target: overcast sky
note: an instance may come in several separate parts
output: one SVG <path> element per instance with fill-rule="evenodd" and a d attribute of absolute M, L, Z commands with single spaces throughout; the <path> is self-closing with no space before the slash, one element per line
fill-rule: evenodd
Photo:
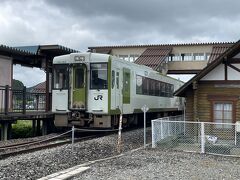
<path fill-rule="evenodd" d="M 58 44 L 82 51 L 86 51 L 88 46 L 117 45 L 153 44 L 176 43 L 203 42 L 236 41 L 240 38 L 240 1 L 234 0 L 133 0 L 37 0 L 27 0 L 23 1 L 19 0 L 2 0 L 0 4 L 0 22 L 1 26 L 0 31 L 0 44 L 12 46 L 48 44 Z M 41 70 L 37 70 L 29 68 L 24 68 L 14 67 L 14 78 L 23 81 L 25 85 L 31 86 L 39 82 L 44 81 L 44 74 Z"/>

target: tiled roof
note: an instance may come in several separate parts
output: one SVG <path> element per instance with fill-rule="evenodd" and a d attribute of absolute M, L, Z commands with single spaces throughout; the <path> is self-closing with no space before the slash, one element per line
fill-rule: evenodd
<path fill-rule="evenodd" d="M 102 46 L 96 46 L 88 47 L 88 49 L 93 49 L 106 48 L 104 49 L 111 48 L 109 49 L 114 48 L 132 48 L 137 47 L 135 48 L 144 47 L 142 48 L 147 47 L 145 48 L 150 47 L 160 47 L 164 46 L 162 47 L 171 46 L 193 46 L 210 45 L 227 44 L 231 44 L 231 45 L 235 43 L 236 42 L 208 42 L 206 43 L 184 43 L 168 44 L 156 44 L 140 45 L 124 45 Z"/>
<path fill-rule="evenodd" d="M 31 88 L 31 93 L 45 93 L 46 91 L 46 81 L 41 83 L 40 83 L 35 86 Z"/>
<path fill-rule="evenodd" d="M 218 44 L 220 45 L 215 45 L 212 47 L 212 51 L 210 55 L 209 62 L 207 63 L 210 63 L 219 57 L 219 55 L 221 55 L 223 53 L 233 45 L 234 44 Z"/>
<path fill-rule="evenodd" d="M 149 67 L 155 70 L 159 67 L 166 57 L 168 56 L 172 49 L 171 47 L 160 47 L 158 48 L 147 48 L 134 63 L 144 65 Z"/>
<path fill-rule="evenodd" d="M 41 53 L 42 49 L 43 50 L 47 51 L 46 50 L 50 51 L 53 50 L 61 52 L 63 52 L 63 54 L 69 53 L 80 52 L 78 51 L 61 45 L 54 44 L 52 45 L 38 45 L 28 46 L 24 46 L 14 47 L 17 49 L 33 53 L 33 54 L 37 54 Z"/>
<path fill-rule="evenodd" d="M 36 55 L 38 52 L 39 46 L 37 45 L 35 46 L 22 46 L 14 47 L 20 50 L 27 51 L 32 53 Z"/>
<path fill-rule="evenodd" d="M 17 48 L 4 45 L 0 45 L 0 52 L 5 52 L 14 54 L 12 53 L 16 54 L 23 55 L 33 55 L 35 54 L 27 50 L 23 49 L 21 49 Z"/>
<path fill-rule="evenodd" d="M 81 51 L 79 51 L 74 49 L 68 48 L 68 47 L 56 44 L 52 44 L 54 45 L 39 45 L 39 49 L 42 50 L 59 50 L 69 53 L 76 53 Z"/>

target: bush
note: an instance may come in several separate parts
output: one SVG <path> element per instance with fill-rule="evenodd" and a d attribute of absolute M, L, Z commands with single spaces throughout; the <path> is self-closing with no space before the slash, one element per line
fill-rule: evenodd
<path fill-rule="evenodd" d="M 32 137 L 33 130 L 32 129 L 32 125 L 31 121 L 27 120 L 18 120 L 16 124 L 12 124 L 12 138 L 14 139 L 21 138 L 25 138 Z"/>

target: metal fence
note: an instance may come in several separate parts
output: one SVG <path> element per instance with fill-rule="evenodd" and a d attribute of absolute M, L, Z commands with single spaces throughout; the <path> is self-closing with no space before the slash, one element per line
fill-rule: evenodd
<path fill-rule="evenodd" d="M 0 113 L 2 114 L 15 113 L 21 113 L 25 114 L 26 112 L 33 111 L 45 111 L 46 103 L 46 94 L 44 93 L 37 93 L 27 92 L 25 87 L 21 90 L 13 89 L 9 86 L 0 86 Z"/>
<path fill-rule="evenodd" d="M 195 122 L 183 121 L 183 117 L 179 116 L 174 117 L 170 117 L 157 119 L 152 121 L 152 148 L 170 148 L 172 149 L 190 152 L 194 152 L 212 154 L 231 155 L 240 156 L 240 125 L 229 123 L 222 123 L 200 122 Z"/>

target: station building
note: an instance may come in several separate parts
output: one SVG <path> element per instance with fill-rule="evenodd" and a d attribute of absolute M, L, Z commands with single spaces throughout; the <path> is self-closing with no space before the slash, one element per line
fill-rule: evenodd
<path fill-rule="evenodd" d="M 175 92 L 175 95 L 178 96 L 185 97 L 186 101 L 186 121 L 214 122 L 219 123 L 234 123 L 240 120 L 240 40 L 213 61 L 208 64 L 207 66 Z M 218 125 L 217 128 L 223 129 L 227 129 L 230 127 L 226 125 Z"/>
<path fill-rule="evenodd" d="M 195 74 L 199 72 L 211 62 L 215 60 L 218 56 L 226 51 L 230 47 L 235 43 L 231 42 L 218 42 L 216 43 L 200 43 L 178 44 L 170 44 L 148 45 L 137 45 L 115 46 L 104 46 L 88 47 L 89 51 L 94 52 L 114 55 L 125 60 L 139 64 L 148 66 L 164 74 Z"/>

